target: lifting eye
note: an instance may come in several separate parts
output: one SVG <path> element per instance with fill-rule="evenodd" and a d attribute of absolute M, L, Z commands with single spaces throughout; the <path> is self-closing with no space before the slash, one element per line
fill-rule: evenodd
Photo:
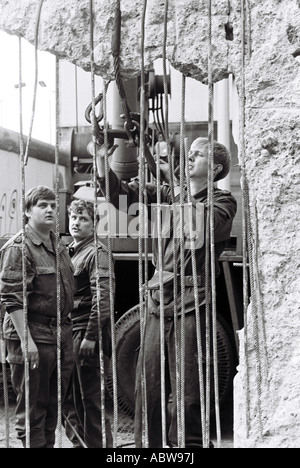
<path fill-rule="evenodd" d="M 232 41 L 234 38 L 233 31 L 233 27 L 231 23 L 229 22 L 228 21 L 225 25 L 226 40 Z"/>
<path fill-rule="evenodd" d="M 295 58 L 299 56 L 300 56 L 300 48 L 297 48 L 292 55 L 293 55 L 294 59 Z"/>

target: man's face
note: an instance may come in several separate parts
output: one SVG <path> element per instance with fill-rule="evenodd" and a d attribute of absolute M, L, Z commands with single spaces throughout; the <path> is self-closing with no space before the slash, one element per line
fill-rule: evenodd
<path fill-rule="evenodd" d="M 38 230 L 50 230 L 53 228 L 55 221 L 55 208 L 56 206 L 55 199 L 52 200 L 40 199 L 36 205 L 32 206 L 26 214 L 29 220 L 29 224 L 34 228 Z"/>
<path fill-rule="evenodd" d="M 207 148 L 202 144 L 196 143 L 192 143 L 189 153 L 188 158 L 188 165 L 190 176 L 191 178 L 195 177 L 200 178 L 207 178 L 208 170 L 208 153 Z"/>
<path fill-rule="evenodd" d="M 91 217 L 88 213 L 86 209 L 83 209 L 80 213 L 72 211 L 69 216 L 69 231 L 74 240 L 77 242 L 81 241 L 88 237 L 93 233 L 94 229 L 94 225 L 93 221 Z"/>

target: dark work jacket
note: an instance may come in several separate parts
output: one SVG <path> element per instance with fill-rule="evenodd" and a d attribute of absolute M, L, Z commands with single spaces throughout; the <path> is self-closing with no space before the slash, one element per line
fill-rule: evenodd
<path fill-rule="evenodd" d="M 56 269 L 55 236 L 51 231 L 51 237 L 53 248 L 49 249 L 38 235 L 30 226 L 26 224 L 25 231 L 27 286 L 28 322 L 32 313 L 55 318 L 57 314 Z M 22 310 L 24 306 L 23 299 L 22 245 L 22 233 L 18 233 L 9 240 L 2 248 L 0 252 L 0 266 L 1 270 L 0 283 L 0 291 L 1 303 L 5 306 L 6 312 L 4 327 L 4 336 L 8 339 L 19 339 L 9 315 L 12 311 Z M 69 257 L 66 245 L 60 242 L 59 246 L 60 266 L 60 312 L 63 319 L 68 316 L 73 308 L 74 281 L 72 264 Z M 48 331 L 43 338 L 43 329 L 48 328 L 42 326 L 38 327 L 30 323 L 29 326 L 33 328 L 33 338 L 38 342 L 51 342 L 56 340 L 56 336 L 50 337 Z"/>
<path fill-rule="evenodd" d="M 236 201 L 230 192 L 214 188 L 213 201 L 215 258 L 216 276 L 220 275 L 219 270 L 218 260 L 225 247 L 225 243 L 230 237 L 232 222 L 236 213 L 237 206 Z M 203 279 L 199 287 L 199 300 L 203 300 L 205 296 L 205 258 L 206 254 L 205 241 L 206 222 L 208 210 L 208 198 L 207 189 L 203 189 L 192 197 L 191 204 L 191 210 L 195 235 L 194 242 L 197 275 Z M 181 272 L 180 246 L 180 209 L 176 208 L 180 201 L 180 193 L 175 197 L 174 204 L 176 209 L 170 210 L 170 216 L 163 217 L 163 237 L 161 246 L 163 260 L 162 271 L 175 274 L 173 262 L 175 249 L 174 234 L 177 239 L 177 258 L 176 273 Z M 119 195 L 127 195 L 127 208 L 139 201 L 139 183 L 137 179 L 130 182 L 120 180 L 111 169 L 109 173 L 110 201 L 117 209 L 119 204 Z M 192 256 L 191 249 L 193 245 L 188 234 L 184 236 L 184 273 L 186 277 L 192 275 Z M 173 282 L 168 282 L 164 287 L 164 301 L 165 311 L 173 313 Z M 185 285 L 185 313 L 195 308 L 194 290 L 193 285 Z M 160 196 L 161 204 L 168 206 L 172 205 L 171 192 L 169 185 L 162 185 L 160 189 Z M 155 184 L 147 184 L 146 189 L 148 205 L 157 204 L 157 188 Z M 158 236 L 154 234 L 152 243 L 153 261 L 155 268 L 159 271 L 158 242 Z M 151 292 L 150 309 L 159 307 L 160 299 L 159 287 Z M 149 218 L 155 233 L 156 216 L 155 210 L 148 208 Z M 186 204 L 184 217 L 186 217 L 189 209 L 187 202 L 188 198 L 186 189 L 183 195 L 183 200 Z M 105 186 L 104 179 L 99 179 L 101 192 L 105 197 Z M 180 314 L 181 298 L 178 294 L 178 310 Z M 184 223 L 189 233 L 189 223 Z M 171 221 L 175 215 L 175 224 Z M 167 214 L 168 209 L 163 208 Z M 175 235 L 173 226 L 175 226 Z"/>
<path fill-rule="evenodd" d="M 110 292 L 109 269 L 109 252 L 106 246 L 98 240 L 98 264 L 99 292 L 99 310 L 97 305 L 97 268 L 95 250 L 94 235 L 90 235 L 87 239 L 76 244 L 74 242 L 69 245 L 69 251 L 73 250 L 72 261 L 74 268 L 75 291 L 74 300 L 74 308 L 71 315 L 73 326 L 73 331 L 81 330 L 85 330 L 85 338 L 92 341 L 98 341 L 98 309 L 100 316 L 100 321 L 102 330 L 110 321 Z M 111 258 L 112 272 L 112 283 L 113 287 L 112 296 L 114 299 L 115 282 L 113 261 Z"/>

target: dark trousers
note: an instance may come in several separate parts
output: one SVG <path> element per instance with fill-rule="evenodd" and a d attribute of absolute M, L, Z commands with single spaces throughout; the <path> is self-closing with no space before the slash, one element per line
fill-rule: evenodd
<path fill-rule="evenodd" d="M 103 448 L 102 431 L 102 421 L 101 416 L 102 412 L 101 403 L 100 374 L 99 357 L 98 346 L 96 346 L 95 354 L 92 358 L 81 360 L 78 355 L 81 343 L 85 334 L 84 330 L 75 331 L 73 336 L 74 346 L 74 350 L 76 361 L 71 384 L 67 398 L 63 407 L 63 411 L 76 431 L 84 441 L 88 448 Z M 106 434 L 106 447 L 112 447 L 112 437 L 109 417 L 105 414 Z M 70 441 L 72 441 L 73 445 L 78 447 L 80 443 L 70 426 L 66 423 L 66 433 Z"/>
<path fill-rule="evenodd" d="M 29 383 L 30 407 L 29 411 L 30 423 L 30 448 L 53 448 L 55 443 L 55 432 L 57 425 L 58 403 L 57 362 L 57 348 L 56 344 L 52 344 L 36 343 L 39 354 L 39 365 L 38 369 L 29 371 Z M 25 368 L 23 363 L 16 362 L 16 359 L 10 359 L 11 377 L 13 387 L 16 394 L 16 428 L 18 436 L 22 441 L 25 447 L 26 435 L 25 388 Z M 61 347 L 61 392 L 63 400 L 66 393 L 74 363 L 72 341 L 65 341 Z M 8 356 L 21 356 L 20 342 L 16 340 L 7 340 L 7 344 Z"/>
<path fill-rule="evenodd" d="M 160 318 L 155 315 L 147 315 L 144 349 L 145 361 L 145 376 L 147 396 L 147 411 L 149 444 L 150 448 L 162 448 L 161 385 L 160 326 Z M 185 315 L 185 435 L 185 447 L 202 447 L 202 427 L 201 422 L 197 343 L 195 313 L 191 312 Z M 167 443 L 171 446 L 178 446 L 177 435 L 177 413 L 176 390 L 176 361 L 174 327 L 174 318 L 164 318 L 165 332 L 166 394 L 166 408 L 171 392 L 172 400 L 169 405 L 169 410 L 167 416 Z M 142 356 L 140 352 L 138 360 L 135 396 L 135 447 L 142 447 L 142 435 L 143 431 L 141 382 Z M 205 310 L 201 307 L 201 334 L 205 333 Z M 178 321 L 179 338 L 180 342 L 181 317 Z"/>

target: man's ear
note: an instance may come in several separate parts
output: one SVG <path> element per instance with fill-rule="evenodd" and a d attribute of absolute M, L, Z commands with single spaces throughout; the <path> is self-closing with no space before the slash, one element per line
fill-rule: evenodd
<path fill-rule="evenodd" d="M 223 169 L 223 165 L 221 164 L 217 164 L 215 168 L 214 167 L 215 176 L 220 173 Z"/>

